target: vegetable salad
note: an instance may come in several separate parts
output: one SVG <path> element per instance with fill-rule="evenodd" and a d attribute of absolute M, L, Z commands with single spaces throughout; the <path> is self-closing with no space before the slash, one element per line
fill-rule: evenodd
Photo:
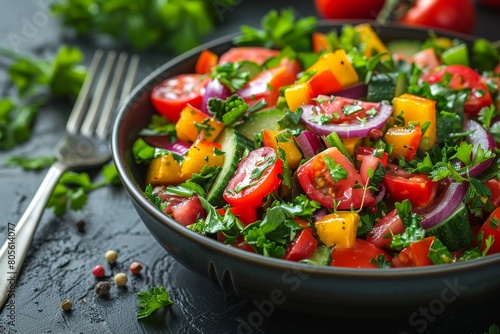
<path fill-rule="evenodd" d="M 296 22 L 287 13 L 272 12 L 266 17 L 268 29 L 258 30 L 244 27 L 233 48 L 219 56 L 206 49 L 200 54 L 195 71 L 170 78 L 156 86 L 151 93 L 151 101 L 157 112 L 132 148 L 137 163 L 147 166 L 145 195 L 162 211 L 189 229 L 216 239 L 229 246 L 268 256 L 317 265 L 368 268 L 386 268 L 436 265 L 469 260 L 500 252 L 500 188 L 497 143 L 500 139 L 498 94 L 500 75 L 498 52 L 485 40 L 477 40 L 472 46 L 457 40 L 430 35 L 427 41 L 396 41 L 384 43 L 370 25 L 345 26 L 327 33 L 316 32 L 310 17 Z M 271 33 L 268 28 L 288 20 L 296 27 L 270 39 L 262 38 Z"/>

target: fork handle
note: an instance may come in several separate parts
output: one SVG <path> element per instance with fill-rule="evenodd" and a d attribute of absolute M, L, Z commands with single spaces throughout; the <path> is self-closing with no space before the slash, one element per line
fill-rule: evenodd
<path fill-rule="evenodd" d="M 53 190 L 62 174 L 67 170 L 66 166 L 56 161 L 49 169 L 46 175 L 25 212 L 17 224 L 8 223 L 7 232 L 7 239 L 0 251 L 0 310 L 2 309 L 9 296 L 14 296 L 15 294 L 17 276 L 19 275 L 23 262 L 29 248 L 38 224 Z"/>

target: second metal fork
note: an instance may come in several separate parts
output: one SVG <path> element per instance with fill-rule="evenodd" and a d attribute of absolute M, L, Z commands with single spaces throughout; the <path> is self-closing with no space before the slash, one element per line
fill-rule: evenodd
<path fill-rule="evenodd" d="M 40 186 L 22 217 L 16 225 L 9 223 L 7 231 L 7 239 L 0 251 L 0 310 L 4 305 L 12 291 L 15 291 L 15 284 L 24 260 L 43 212 L 54 188 L 62 174 L 67 170 L 101 165 L 110 160 L 111 156 L 108 141 L 109 127 L 116 101 L 122 101 L 124 97 L 128 95 L 132 87 L 137 69 L 139 59 L 137 55 L 131 56 L 126 72 L 125 68 L 129 56 L 125 53 L 121 53 L 115 62 L 116 55 L 114 51 L 109 51 L 103 65 L 102 60 L 104 54 L 103 50 L 96 50 L 88 70 L 87 75 L 66 125 L 67 135 L 61 139 L 56 148 L 55 155 L 57 160 L 50 168 Z M 121 93 L 119 99 L 116 98 L 121 86 Z M 124 71 L 126 74 L 125 79 L 122 79 Z M 91 99 L 90 106 L 86 107 Z"/>

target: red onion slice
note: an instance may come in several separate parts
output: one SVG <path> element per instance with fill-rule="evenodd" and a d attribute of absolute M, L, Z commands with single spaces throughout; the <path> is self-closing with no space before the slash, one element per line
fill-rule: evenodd
<path fill-rule="evenodd" d="M 147 136 L 143 138 L 148 144 L 154 147 L 165 149 L 178 154 L 182 156 L 190 149 L 191 144 L 183 141 L 170 142 L 170 136 Z"/>
<path fill-rule="evenodd" d="M 311 121 L 312 119 L 320 109 L 316 106 L 310 105 L 306 105 L 302 106 L 303 113 L 302 116 L 302 120 L 310 130 L 320 135 L 327 135 L 335 131 L 341 138 L 357 138 L 369 136 L 370 132 L 374 129 L 381 129 L 392 114 L 393 109 L 391 105 L 380 102 L 380 106 L 375 116 L 367 118 L 366 122 L 364 123 L 359 122 L 346 124 L 322 124 Z"/>
<path fill-rule="evenodd" d="M 346 87 L 334 92 L 334 96 L 339 96 L 347 98 L 356 99 L 361 99 L 367 96 L 367 92 L 368 86 L 364 83 L 358 83 L 351 86 Z"/>
<path fill-rule="evenodd" d="M 471 132 L 466 138 L 466 140 L 469 144 L 474 145 L 473 154 L 476 154 L 478 147 L 482 147 L 485 151 L 492 150 L 496 147 L 496 143 L 492 136 L 477 122 L 473 120 L 467 120 L 464 126 L 464 131 Z M 469 175 L 473 177 L 478 175 L 488 168 L 491 164 L 493 162 L 493 158 L 472 167 L 469 172 Z"/>
<path fill-rule="evenodd" d="M 455 211 L 462 201 L 466 193 L 469 184 L 464 183 L 460 184 L 456 182 L 452 182 L 447 185 L 445 190 L 437 197 L 435 199 L 433 203 L 426 207 L 421 209 L 415 208 L 416 212 L 424 217 L 421 223 L 424 229 L 429 229 L 443 221 Z"/>
<path fill-rule="evenodd" d="M 307 130 L 301 132 L 297 137 L 297 142 L 302 151 L 304 158 L 309 158 L 314 156 L 324 147 L 318 135 L 311 131 Z"/>

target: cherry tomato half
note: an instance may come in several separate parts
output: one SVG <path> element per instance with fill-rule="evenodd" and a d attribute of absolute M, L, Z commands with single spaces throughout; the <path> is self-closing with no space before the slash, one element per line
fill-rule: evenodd
<path fill-rule="evenodd" d="M 471 91 L 467 100 L 464 104 L 464 111 L 471 115 L 476 116 L 483 107 L 487 107 L 491 105 L 493 101 L 483 77 L 469 67 L 462 65 L 451 65 L 436 71 L 426 72 L 422 74 L 421 79 L 431 84 L 440 82 L 445 74 L 448 73 L 452 75 L 449 85 L 449 87 L 455 90 L 470 89 Z"/>
<path fill-rule="evenodd" d="M 386 188 L 387 192 L 392 199 L 397 202 L 401 202 L 407 198 L 413 206 L 420 207 L 426 207 L 435 196 L 439 185 L 439 182 L 433 182 L 427 175 L 414 173 L 409 174 L 402 169 L 394 165 L 390 165 L 382 181 Z"/>
<path fill-rule="evenodd" d="M 172 122 L 177 122 L 181 111 L 187 104 L 191 104 L 195 108 L 200 109 L 205 87 L 209 79 L 203 76 L 196 74 L 183 74 L 167 79 L 153 88 L 151 95 L 151 102 L 158 112 L 160 114 Z"/>
<path fill-rule="evenodd" d="M 472 33 L 474 29 L 476 21 L 476 10 L 473 0 L 417 0 L 413 6 L 400 18 L 400 21 L 411 25 L 426 26 L 456 31 L 468 34 Z"/>
<path fill-rule="evenodd" d="M 237 166 L 236 172 L 230 180 L 223 194 L 224 199 L 232 206 L 248 206 L 256 208 L 261 207 L 266 196 L 277 189 L 281 182 L 279 176 L 282 172 L 283 166 L 282 160 L 278 158 L 275 150 L 269 147 L 261 147 L 249 153 Z"/>
<path fill-rule="evenodd" d="M 328 208 L 334 208 L 334 201 L 338 203 L 337 209 L 342 210 L 347 210 L 352 207 L 357 208 L 363 205 L 368 205 L 372 203 L 374 199 L 371 193 L 355 185 L 362 185 L 361 177 L 350 161 L 334 146 L 325 150 L 313 157 L 297 169 L 296 173 L 299 183 L 309 198 L 318 202 Z M 346 178 L 340 178 L 335 181 L 332 177 L 325 161 L 329 158 L 347 172 Z"/>
<path fill-rule="evenodd" d="M 387 261 L 391 260 L 391 256 L 386 252 L 380 248 L 369 242 L 362 239 L 356 239 L 353 247 L 349 248 L 342 248 L 340 249 L 334 248 L 331 253 L 332 258 L 331 262 L 331 266 L 358 268 L 378 268 L 377 264 L 371 263 L 371 258 L 376 259 L 380 255 L 384 255 Z"/>
<path fill-rule="evenodd" d="M 347 19 L 351 18 L 356 19 L 356 18 L 363 19 L 374 19 L 383 7 L 385 2 L 384 0 L 352 0 L 348 1 L 330 0 L 315 0 L 315 5 L 318 12 L 323 18 L 330 19 Z"/>

